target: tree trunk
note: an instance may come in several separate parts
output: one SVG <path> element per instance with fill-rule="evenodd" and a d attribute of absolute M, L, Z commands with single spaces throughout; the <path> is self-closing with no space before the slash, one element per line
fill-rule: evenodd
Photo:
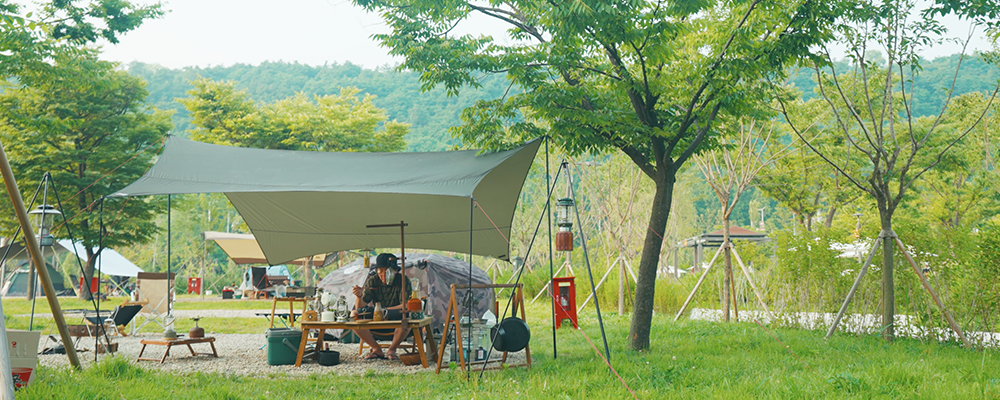
<path fill-rule="evenodd" d="M 837 211 L 837 207 L 836 205 L 832 205 L 829 210 L 826 217 L 826 220 L 824 224 L 827 229 L 828 227 L 828 229 L 832 227 L 832 223 Z"/>
<path fill-rule="evenodd" d="M 675 171 L 667 166 L 662 166 L 657 172 L 655 182 L 656 188 L 640 261 L 636 287 L 633 316 L 630 328 L 630 337 L 631 347 L 635 350 L 644 350 L 648 348 L 655 293 L 656 271 L 672 199 L 672 193 L 675 182 Z"/>
<path fill-rule="evenodd" d="M 29 260 L 28 280 L 26 286 L 26 298 L 30 303 L 35 297 L 35 289 L 37 285 L 36 282 L 37 277 L 36 269 L 38 266 L 34 265 L 34 262 Z"/>
<path fill-rule="evenodd" d="M 78 293 L 78 297 L 79 299 L 88 301 L 92 299 L 92 295 L 87 284 L 90 284 L 94 275 L 95 269 L 96 257 L 90 249 L 86 249 L 87 261 L 84 266 L 84 274 L 82 284 L 80 281 L 80 289 Z"/>
<path fill-rule="evenodd" d="M 304 284 L 301 286 L 307 286 L 305 287 L 313 286 L 313 274 L 312 269 L 314 256 L 309 256 L 308 260 L 304 263 L 303 267 L 304 271 Z M 406 295 L 409 296 L 409 294 Z"/>
<path fill-rule="evenodd" d="M 893 263 L 893 238 L 889 237 L 883 237 L 883 277 L 882 282 L 883 290 L 882 335 L 884 339 L 890 341 L 894 339 L 894 318 L 895 310 L 894 287 L 893 272 L 894 268 Z M 880 209 L 881 217 L 881 226 L 883 235 L 892 232 L 892 215 Z"/>
<path fill-rule="evenodd" d="M 723 299 L 722 311 L 724 322 L 730 322 L 730 305 L 733 300 L 731 297 L 732 277 L 732 256 L 730 244 L 730 222 L 728 217 L 723 217 L 724 227 L 723 231 L 724 261 Z"/>

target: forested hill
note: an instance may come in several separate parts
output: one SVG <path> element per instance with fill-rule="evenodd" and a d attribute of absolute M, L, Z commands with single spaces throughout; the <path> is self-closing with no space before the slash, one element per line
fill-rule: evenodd
<path fill-rule="evenodd" d="M 947 90 L 955 79 L 954 96 L 970 92 L 992 92 L 1000 78 L 996 67 L 990 67 L 979 55 L 968 55 L 963 59 L 960 71 L 956 79 L 955 71 L 960 59 L 958 54 L 931 60 L 923 60 L 921 64 L 922 69 L 912 86 L 914 100 L 913 113 L 918 116 L 926 116 L 937 115 L 942 111 L 942 107 L 947 96 Z M 790 82 L 802 91 L 803 98 L 807 99 L 817 97 L 814 70 L 803 68 L 790 78 Z M 837 63 L 835 67 L 838 74 L 850 72 L 846 63 Z M 881 64 L 885 64 L 878 54 L 872 55 Z M 911 91 L 908 83 L 905 90 Z"/>
<path fill-rule="evenodd" d="M 508 89 L 509 82 L 502 76 L 487 76 L 480 80 L 482 88 L 477 90 L 464 90 L 457 96 L 448 97 L 443 89 L 437 88 L 427 92 L 421 92 L 417 73 L 397 72 L 390 68 L 367 69 L 348 63 L 315 67 L 296 63 L 278 62 L 264 62 L 257 66 L 241 64 L 225 67 L 170 69 L 151 64 L 132 63 L 127 66 L 128 72 L 148 80 L 149 102 L 156 107 L 165 110 L 177 110 L 174 119 L 176 133 L 192 129 L 186 109 L 174 99 L 187 97 L 186 92 L 192 88 L 189 82 L 199 76 L 215 80 L 235 81 L 237 88 L 246 90 L 255 101 L 271 102 L 288 97 L 297 92 L 313 95 L 339 94 L 341 87 L 353 86 L 376 96 L 374 103 L 388 112 L 389 118 L 411 124 L 410 132 L 406 139 L 410 151 L 446 150 L 458 142 L 448 133 L 448 128 L 459 124 L 461 111 L 479 99 L 498 98 Z"/>
<path fill-rule="evenodd" d="M 417 73 L 399 72 L 391 68 L 367 69 L 348 63 L 315 67 L 296 63 L 278 62 L 266 62 L 256 66 L 241 64 L 225 67 L 170 69 L 151 64 L 135 63 L 128 64 L 128 71 L 147 80 L 151 103 L 160 109 L 177 111 L 174 117 L 175 132 L 183 132 L 193 128 L 185 110 L 175 99 L 185 97 L 191 86 L 188 82 L 200 76 L 214 80 L 234 80 L 238 88 L 245 89 L 256 101 L 271 102 L 288 97 L 297 92 L 322 95 L 339 93 L 341 87 L 354 86 L 363 92 L 376 95 L 375 104 L 388 112 L 391 119 L 411 124 L 410 134 L 406 137 L 409 151 L 445 150 L 458 142 L 448 133 L 448 128 L 460 124 L 461 111 L 479 99 L 491 99 L 501 97 L 508 88 L 509 82 L 502 76 L 487 76 L 481 79 L 482 88 L 477 90 L 463 90 L 458 96 L 448 97 L 440 87 L 428 92 L 421 92 Z M 950 86 L 959 57 L 955 55 L 926 61 L 913 87 L 915 97 L 914 110 L 916 115 L 935 115 L 940 112 Z M 1000 75 L 977 56 L 967 56 L 962 62 L 962 68 L 955 85 L 955 95 L 974 91 L 991 91 Z M 800 69 L 789 81 L 800 89 L 805 98 L 816 97 L 814 75 L 811 69 Z M 846 66 L 840 66 L 837 73 L 848 72 Z"/>

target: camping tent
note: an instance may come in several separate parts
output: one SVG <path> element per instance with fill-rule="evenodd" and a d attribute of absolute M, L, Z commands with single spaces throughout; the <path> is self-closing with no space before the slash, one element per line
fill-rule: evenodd
<path fill-rule="evenodd" d="M 130 277 L 136 277 L 139 272 L 144 272 L 143 270 L 119 253 L 106 247 L 97 258 L 95 268 L 100 267 L 100 272 L 106 275 Z M 71 252 L 74 251 L 69 247 L 72 245 L 76 247 L 76 253 L 85 258 L 85 247 L 79 242 L 73 243 L 69 240 L 58 240 L 59 245 Z"/>
<path fill-rule="evenodd" d="M 98 257 L 97 261 L 101 268 L 101 273 L 106 275 L 119 276 L 136 277 L 137 273 L 144 271 L 120 254 L 110 248 L 105 248 Z M 82 257 L 86 257 L 85 252 L 85 248 L 82 244 L 78 242 L 74 244 L 69 240 L 65 239 L 59 239 L 50 249 L 57 255 L 61 255 L 68 252 L 72 254 L 78 254 Z M 14 243 L 9 245 L 11 248 L 6 260 L 28 260 L 30 257 L 25 247 L 20 243 Z M 0 249 L 0 255 L 6 251 L 8 246 L 2 246 Z M 49 252 L 49 247 L 46 247 L 45 256 L 52 255 Z"/>
<path fill-rule="evenodd" d="M 257 275 L 261 277 L 260 279 L 264 276 L 284 276 L 288 277 L 290 285 L 294 285 L 294 280 L 292 279 L 292 275 L 288 268 L 284 265 L 275 265 L 277 266 L 259 267 L 247 267 L 242 277 L 241 283 L 239 287 L 244 290 L 251 290 L 253 287 L 254 270 L 258 270 Z"/>
<path fill-rule="evenodd" d="M 446 319 L 447 309 L 450 296 L 450 284 L 455 283 L 467 283 L 470 267 L 468 262 L 435 254 L 408 254 L 406 262 L 406 276 L 419 279 L 419 295 L 428 297 L 427 309 L 433 318 L 432 329 L 441 329 Z M 333 294 L 335 300 L 341 295 L 346 296 L 349 307 L 353 309 L 356 299 L 350 290 L 356 285 L 361 286 L 369 275 L 375 273 L 374 267 L 365 270 L 363 260 L 359 259 L 331 272 L 319 282 L 318 287 L 325 292 Z M 492 289 L 479 289 L 473 291 L 473 314 L 477 317 L 492 309 L 494 302 L 494 294 Z M 489 276 L 479 268 L 472 268 L 472 280 L 474 284 L 491 284 Z M 465 290 L 456 290 L 456 298 L 459 303 L 460 315 L 466 312 L 461 303 L 465 297 Z"/>
<path fill-rule="evenodd" d="M 233 233 L 206 231 L 202 233 L 204 240 L 209 241 L 214 241 L 230 258 L 236 264 L 267 264 L 268 262 L 255 238 L 252 234 Z M 319 266 L 324 264 L 325 255 L 315 255 L 313 258 L 313 265 Z M 307 256 L 296 260 L 287 262 L 289 264 L 302 265 L 309 260 Z"/>
<path fill-rule="evenodd" d="M 542 141 L 536 140 L 510 150 L 480 155 L 476 150 L 437 152 L 385 153 L 343 153 L 254 149 L 207 144 L 170 136 L 156 163 L 140 179 L 113 195 L 118 196 L 139 196 L 196 193 L 225 193 L 253 233 L 269 264 L 280 264 L 297 258 L 343 250 L 396 247 L 401 243 L 399 229 L 367 227 L 406 221 L 405 238 L 407 248 L 455 251 L 507 259 L 512 220 L 522 185 Z"/>
<path fill-rule="evenodd" d="M 22 260 L 12 272 L 8 274 L 0 291 L 0 296 L 26 296 L 28 292 L 28 284 L 30 263 L 26 260 Z M 64 279 L 62 274 L 56 268 L 47 262 L 46 266 L 54 288 L 57 293 L 65 291 Z"/>

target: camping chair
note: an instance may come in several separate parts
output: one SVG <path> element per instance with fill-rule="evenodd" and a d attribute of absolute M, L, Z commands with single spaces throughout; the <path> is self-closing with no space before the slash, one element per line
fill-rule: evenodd
<path fill-rule="evenodd" d="M 400 349 L 405 349 L 407 353 L 411 353 L 417 350 L 416 343 L 413 342 L 413 329 L 411 329 L 397 348 Z M 379 345 L 383 350 L 391 346 L 391 342 L 393 337 L 392 333 L 387 334 L 379 333 L 372 331 L 372 335 L 379 344 Z M 359 340 L 359 351 L 358 355 L 362 356 L 365 349 L 370 347 L 363 340 Z M 360 298 L 358 297 L 355 304 L 360 303 Z M 346 335 L 346 330 L 342 335 Z M 411 340 L 410 342 L 406 342 L 406 340 Z"/>
<path fill-rule="evenodd" d="M 151 273 L 141 272 L 137 274 L 136 283 L 137 298 L 142 302 L 146 302 L 141 307 L 140 313 L 144 319 L 142 323 L 133 324 L 132 329 L 133 334 L 141 329 L 148 323 L 153 322 L 160 326 L 161 328 L 166 329 L 166 321 L 169 305 L 173 300 L 173 296 L 168 294 L 173 291 L 174 284 L 175 273 L 171 273 L 168 279 L 167 273 Z M 167 286 L 169 283 L 169 290 Z"/>
<path fill-rule="evenodd" d="M 271 283 L 266 274 L 268 268 L 262 267 L 251 267 L 251 283 L 253 287 L 253 298 L 258 299 L 260 294 L 264 294 L 265 299 L 268 295 L 268 290 L 272 287 Z"/>
<path fill-rule="evenodd" d="M 412 353 L 418 350 L 416 345 L 413 341 L 413 328 L 412 328 L 402 343 L 396 348 L 406 350 L 406 353 Z M 373 336 L 376 340 L 381 348 L 385 349 L 391 346 L 392 334 L 385 335 L 373 332 L 372 331 Z M 362 356 L 365 349 L 370 347 L 362 339 L 360 342 L 358 355 Z M 410 339 L 410 342 L 405 341 Z"/>
<path fill-rule="evenodd" d="M 126 303 L 115 307 L 110 315 L 102 320 L 98 317 L 85 317 L 86 322 L 90 325 L 103 325 L 105 332 L 113 333 L 123 336 L 127 336 L 123 328 L 130 323 L 143 307 L 144 304 L 130 304 Z"/>

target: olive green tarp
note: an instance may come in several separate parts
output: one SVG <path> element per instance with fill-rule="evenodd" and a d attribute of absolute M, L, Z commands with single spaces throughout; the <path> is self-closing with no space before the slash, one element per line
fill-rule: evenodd
<path fill-rule="evenodd" d="M 137 196 L 200 193 L 224 193 L 246 222 L 270 264 L 279 264 L 301 257 L 350 249 L 399 247 L 399 228 L 366 228 L 371 225 L 405 222 L 405 248 L 451 251 L 466 253 L 470 252 L 470 234 L 473 254 L 508 259 L 511 224 L 522 185 L 541 142 L 536 140 L 507 151 L 483 154 L 475 150 L 436 152 L 382 153 L 341 153 L 253 149 L 207 144 L 170 136 L 158 161 L 143 176 L 113 196 Z M 483 210 L 472 210 L 473 198 Z"/>

